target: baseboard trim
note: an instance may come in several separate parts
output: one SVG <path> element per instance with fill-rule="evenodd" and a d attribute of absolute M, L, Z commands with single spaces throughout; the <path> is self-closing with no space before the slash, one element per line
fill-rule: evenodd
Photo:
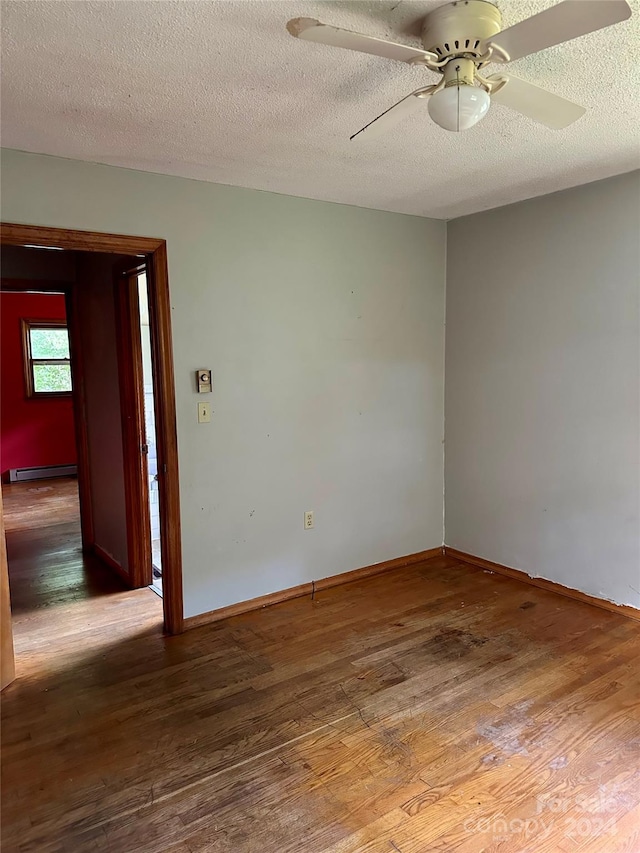
<path fill-rule="evenodd" d="M 98 544 L 94 543 L 91 547 L 91 551 L 96 558 L 118 574 L 121 579 L 128 585 L 130 585 L 130 579 L 128 574 L 116 560 Z"/>
<path fill-rule="evenodd" d="M 434 557 L 443 555 L 443 547 L 435 548 L 393 559 L 380 563 L 320 579 L 315 582 L 315 592 L 356 581 L 414 564 L 423 562 Z"/>
<path fill-rule="evenodd" d="M 640 622 L 640 610 L 627 605 L 619 605 L 604 599 L 601 599 L 546 579 L 529 576 L 526 572 L 508 567 L 444 545 L 445 555 L 490 571 L 562 596 L 601 608 L 608 611 L 613 612 Z"/>
<path fill-rule="evenodd" d="M 376 564 L 302 584 L 224 607 L 184 619 L 184 630 L 195 628 L 248 612 L 277 604 L 282 602 L 312 594 L 316 592 L 343 585 L 421 562 L 443 554 L 443 547 L 435 548 L 393 559 Z"/>

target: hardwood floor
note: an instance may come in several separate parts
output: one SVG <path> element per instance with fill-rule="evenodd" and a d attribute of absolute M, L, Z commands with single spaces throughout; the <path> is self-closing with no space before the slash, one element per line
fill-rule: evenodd
<path fill-rule="evenodd" d="M 123 592 L 126 588 L 118 577 L 93 556 L 83 555 L 81 548 L 77 481 L 72 478 L 29 481 L 2 486 L 11 585 L 12 609 L 14 617 L 29 613 L 33 618 L 39 609 L 57 608 L 89 598 Z"/>
<path fill-rule="evenodd" d="M 18 680 L 3 693 L 3 851 L 90 851 L 168 853 L 481 853 L 623 853 L 640 852 L 640 690 L 637 658 L 640 624 L 445 557 L 206 626 L 177 637 L 161 636 L 161 601 L 148 590 L 74 597 L 16 615 Z M 21 531 L 21 549 L 31 554 L 39 529 Z"/>

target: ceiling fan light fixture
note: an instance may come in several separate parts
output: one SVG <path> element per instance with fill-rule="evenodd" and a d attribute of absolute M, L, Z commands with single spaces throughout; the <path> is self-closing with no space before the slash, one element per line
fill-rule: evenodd
<path fill-rule="evenodd" d="M 480 121 L 488 112 L 490 105 L 490 96 L 484 89 L 461 81 L 459 84 L 449 85 L 433 94 L 429 100 L 428 109 L 431 119 L 443 129 L 454 132 L 468 130 Z"/>
<path fill-rule="evenodd" d="M 490 63 L 504 64 L 623 22 L 633 14 L 628 0 L 564 0 L 506 29 L 502 29 L 502 16 L 492 0 L 455 0 L 436 7 L 423 18 L 421 46 L 410 46 L 324 24 L 312 18 L 295 18 L 287 24 L 288 31 L 297 38 L 332 47 L 343 48 L 427 68 L 443 76 L 437 84 L 421 87 L 402 98 L 351 136 L 352 140 L 372 139 L 394 126 L 428 100 L 428 110 L 433 121 L 447 131 L 458 132 L 471 128 L 486 115 L 493 100 L 551 129 L 562 130 L 577 121 L 585 112 L 584 108 L 562 97 L 508 73 L 485 76 L 484 67 Z"/>

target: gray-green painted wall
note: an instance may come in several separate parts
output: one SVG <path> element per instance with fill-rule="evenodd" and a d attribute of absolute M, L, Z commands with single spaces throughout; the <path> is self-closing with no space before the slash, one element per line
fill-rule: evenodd
<path fill-rule="evenodd" d="M 2 217 L 5 221 L 166 238 L 168 247 L 177 398 L 183 537 L 185 616 L 442 544 L 443 434 L 443 333 L 446 224 L 442 222 L 5 150 L 2 159 Z M 214 375 L 212 424 L 197 424 L 193 370 L 211 366 Z M 315 529 L 303 531 L 303 511 L 315 510 Z"/>
<path fill-rule="evenodd" d="M 445 456 L 446 484 L 445 538 L 448 545 L 600 597 L 640 608 L 640 173 L 636 172 L 454 221 L 448 225 Z"/>
<path fill-rule="evenodd" d="M 160 237 L 168 240 L 176 373 L 183 524 L 185 611 L 187 616 L 317 578 L 439 545 L 442 540 L 443 362 L 445 243 L 448 239 L 446 390 L 446 540 L 449 545 L 604 598 L 640 607 L 640 383 L 639 282 L 640 184 L 638 172 L 450 222 L 440 222 L 5 150 L 3 154 L 3 220 Z M 214 368 L 213 423 L 198 426 L 192 371 L 201 365 Z M 315 510 L 316 529 L 303 531 L 302 513 Z"/>

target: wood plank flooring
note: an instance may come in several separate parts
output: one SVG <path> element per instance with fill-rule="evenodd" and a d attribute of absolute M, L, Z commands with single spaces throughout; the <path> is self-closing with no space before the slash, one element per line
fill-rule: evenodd
<path fill-rule="evenodd" d="M 2 486 L 10 575 L 13 616 L 17 618 L 28 613 L 34 618 L 40 609 L 52 609 L 54 619 L 59 612 L 58 608 L 83 600 L 121 592 L 126 588 L 122 581 L 93 556 L 83 554 L 81 548 L 77 481 L 73 477 L 21 482 Z M 47 614 L 44 625 L 53 629 L 52 619 Z"/>
<path fill-rule="evenodd" d="M 112 853 L 443 853 L 638 853 L 640 849 L 640 688 L 637 662 L 640 624 L 444 557 L 231 619 L 172 638 L 161 636 L 161 600 L 148 590 L 60 593 L 56 582 L 25 594 L 33 554 L 45 553 L 47 537 L 39 526 L 10 532 L 11 573 L 22 577 L 22 601 L 15 619 L 18 680 L 3 693 L 2 726 L 3 792 L 3 851 L 108 851 Z M 79 556 L 70 543 L 46 564 L 53 575 Z M 42 604 L 50 592 L 52 604 L 29 609 L 24 600 Z"/>

